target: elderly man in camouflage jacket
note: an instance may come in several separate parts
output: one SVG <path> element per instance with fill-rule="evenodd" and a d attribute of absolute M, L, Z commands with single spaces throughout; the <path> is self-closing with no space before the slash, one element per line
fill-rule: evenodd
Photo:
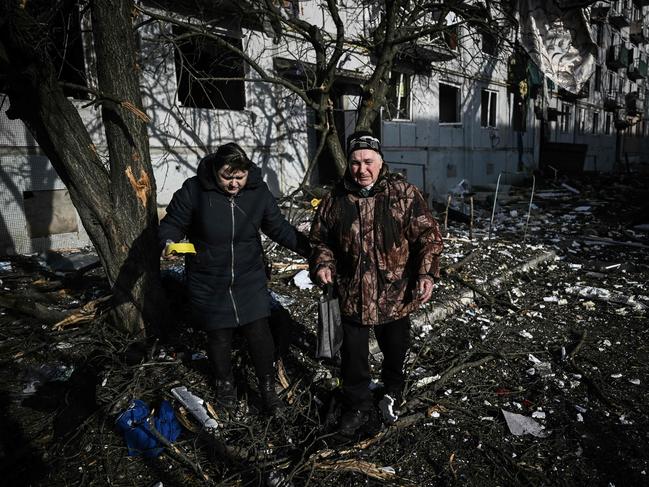
<path fill-rule="evenodd" d="M 343 394 L 345 408 L 339 426 L 343 433 L 352 433 L 367 421 L 373 398 L 368 387 L 370 382 L 369 355 L 369 328 L 373 328 L 384 358 L 381 374 L 387 399 L 399 401 L 404 381 L 403 365 L 409 345 L 409 314 L 431 298 L 435 279 L 439 277 L 439 261 L 443 246 L 439 228 L 419 190 L 404 180 L 400 174 L 390 173 L 383 159 L 379 140 L 366 132 L 357 132 L 348 139 L 348 168 L 343 179 L 323 198 L 314 219 L 310 235 L 313 245 L 310 266 L 312 278 L 320 284 L 335 283 L 340 299 L 344 335 L 341 353 Z"/>

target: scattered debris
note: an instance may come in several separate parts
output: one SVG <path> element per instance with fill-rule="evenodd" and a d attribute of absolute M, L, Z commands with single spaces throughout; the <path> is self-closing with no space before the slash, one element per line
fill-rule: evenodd
<path fill-rule="evenodd" d="M 540 438 L 544 438 L 549 436 L 549 432 L 545 430 L 545 427 L 528 417 L 520 414 L 514 413 L 501 409 L 501 411 L 506 421 L 508 427 L 511 433 L 516 436 L 520 436 L 528 434 Z"/>
<path fill-rule="evenodd" d="M 309 289 L 313 289 L 314 285 L 310 278 L 309 274 L 307 270 L 300 270 L 293 278 L 294 284 L 300 289 L 304 290 Z"/>
<path fill-rule="evenodd" d="M 172 388 L 171 392 L 174 397 L 184 405 L 187 409 L 195 418 L 203 428 L 210 429 L 216 429 L 219 425 L 215 419 L 209 416 L 206 409 L 204 400 L 187 390 L 188 389 L 184 386 Z"/>
<path fill-rule="evenodd" d="M 40 256 L 13 256 L 0 262 L 3 293 L 0 302 L 0 391 L 5 399 L 0 405 L 7 427 L 0 427 L 0 459 L 12 469 L 4 475 L 7 484 L 65 485 L 75 481 L 86 484 L 193 485 L 217 484 L 274 485 L 392 483 L 402 485 L 452 484 L 489 485 L 497 475 L 504 484 L 557 485 L 612 483 L 619 485 L 645 485 L 649 463 L 636 446 L 646 441 L 645 383 L 649 268 L 646 259 L 649 231 L 637 223 L 646 221 L 646 185 L 642 177 L 629 180 L 564 181 L 579 194 L 553 182 L 538 180 L 533 205 L 529 184 L 500 186 L 495 211 L 493 206 L 494 188 L 475 189 L 475 222 L 449 222 L 441 277 L 436 283 L 433 300 L 412 317 L 412 340 L 406 366 L 407 377 L 401 405 L 382 403 L 383 389 L 375 386 L 376 406 L 356 439 L 342 438 L 335 431 L 340 412 L 339 360 L 314 360 L 317 288 L 299 288 L 293 281 L 294 273 L 306 270 L 305 261 L 280 248 L 270 247 L 272 302 L 289 310 L 287 348 L 277 362 L 278 392 L 288 406 L 282 418 L 259 415 L 260 402 L 252 363 L 235 337 L 233 359 L 240 408 L 231 415 L 216 414 L 209 404 L 217 400 L 205 352 L 205 334 L 191 326 L 182 292 L 169 293 L 181 321 L 158 340 L 144 341 L 135 361 L 128 357 L 133 342 L 109 325 L 110 290 L 101 268 L 56 273 Z M 164 453 L 155 459 L 128 457 L 123 438 L 112 425 L 135 397 L 154 405 L 167 398 L 184 430 L 174 443 L 159 438 L 151 413 L 147 422 Z M 66 365 L 68 376 L 31 385 L 29 375 L 43 364 Z M 166 284 L 182 291 L 185 266 L 165 261 L 162 272 Z M 303 230 L 307 230 L 312 206 L 287 200 L 285 208 L 293 207 Z M 185 388 L 197 415 L 169 390 Z M 369 360 L 377 380 L 381 356 L 375 346 Z M 494 215 L 491 241 L 487 241 L 491 211 Z M 26 445 L 21 454 L 11 441 Z M 463 211 L 470 202 L 457 200 Z"/>

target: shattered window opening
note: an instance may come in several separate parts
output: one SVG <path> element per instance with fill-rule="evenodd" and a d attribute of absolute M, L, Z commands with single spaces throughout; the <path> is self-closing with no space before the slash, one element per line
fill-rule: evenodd
<path fill-rule="evenodd" d="M 226 49 L 219 47 L 217 43 L 209 39 L 192 37 L 175 44 L 175 55 L 176 77 L 178 85 L 178 103 L 183 107 L 234 110 L 242 110 L 246 107 L 245 84 L 245 67 L 242 59 Z M 220 36 L 223 40 L 243 51 L 243 40 L 231 37 Z M 181 35 L 187 31 L 174 25 L 173 30 L 175 36 Z"/>
<path fill-rule="evenodd" d="M 484 89 L 481 92 L 481 127 L 486 128 L 496 128 L 497 97 L 497 92 Z"/>
<path fill-rule="evenodd" d="M 461 123 L 460 112 L 460 87 L 441 82 L 439 84 L 439 124 L 457 124 Z"/>

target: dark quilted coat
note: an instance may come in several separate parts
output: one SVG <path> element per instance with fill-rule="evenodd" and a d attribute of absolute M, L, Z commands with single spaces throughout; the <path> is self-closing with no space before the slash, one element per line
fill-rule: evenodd
<path fill-rule="evenodd" d="M 275 199 L 262 178 L 260 169 L 255 165 L 249 172 L 247 184 L 234 198 L 218 189 L 212 166 L 204 160 L 199 165 L 197 176 L 187 179 L 181 188 L 176 192 L 167 208 L 167 213 L 160 223 L 159 236 L 161 249 L 168 239 L 176 242 L 186 238 L 195 245 L 197 254 L 186 258 L 187 281 L 194 317 L 206 330 L 239 326 L 270 315 L 269 303 L 259 230 L 278 243 L 305 256 L 309 253 L 308 239 L 286 221 L 279 209 Z"/>

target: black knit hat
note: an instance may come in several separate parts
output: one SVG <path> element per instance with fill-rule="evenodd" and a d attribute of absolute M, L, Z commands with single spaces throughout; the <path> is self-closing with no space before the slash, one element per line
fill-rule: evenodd
<path fill-rule="evenodd" d="M 374 150 L 382 156 L 380 140 L 378 138 L 374 137 L 372 133 L 368 131 L 357 131 L 348 137 L 347 142 L 347 156 L 349 157 L 353 151 L 357 150 L 366 149 Z"/>

